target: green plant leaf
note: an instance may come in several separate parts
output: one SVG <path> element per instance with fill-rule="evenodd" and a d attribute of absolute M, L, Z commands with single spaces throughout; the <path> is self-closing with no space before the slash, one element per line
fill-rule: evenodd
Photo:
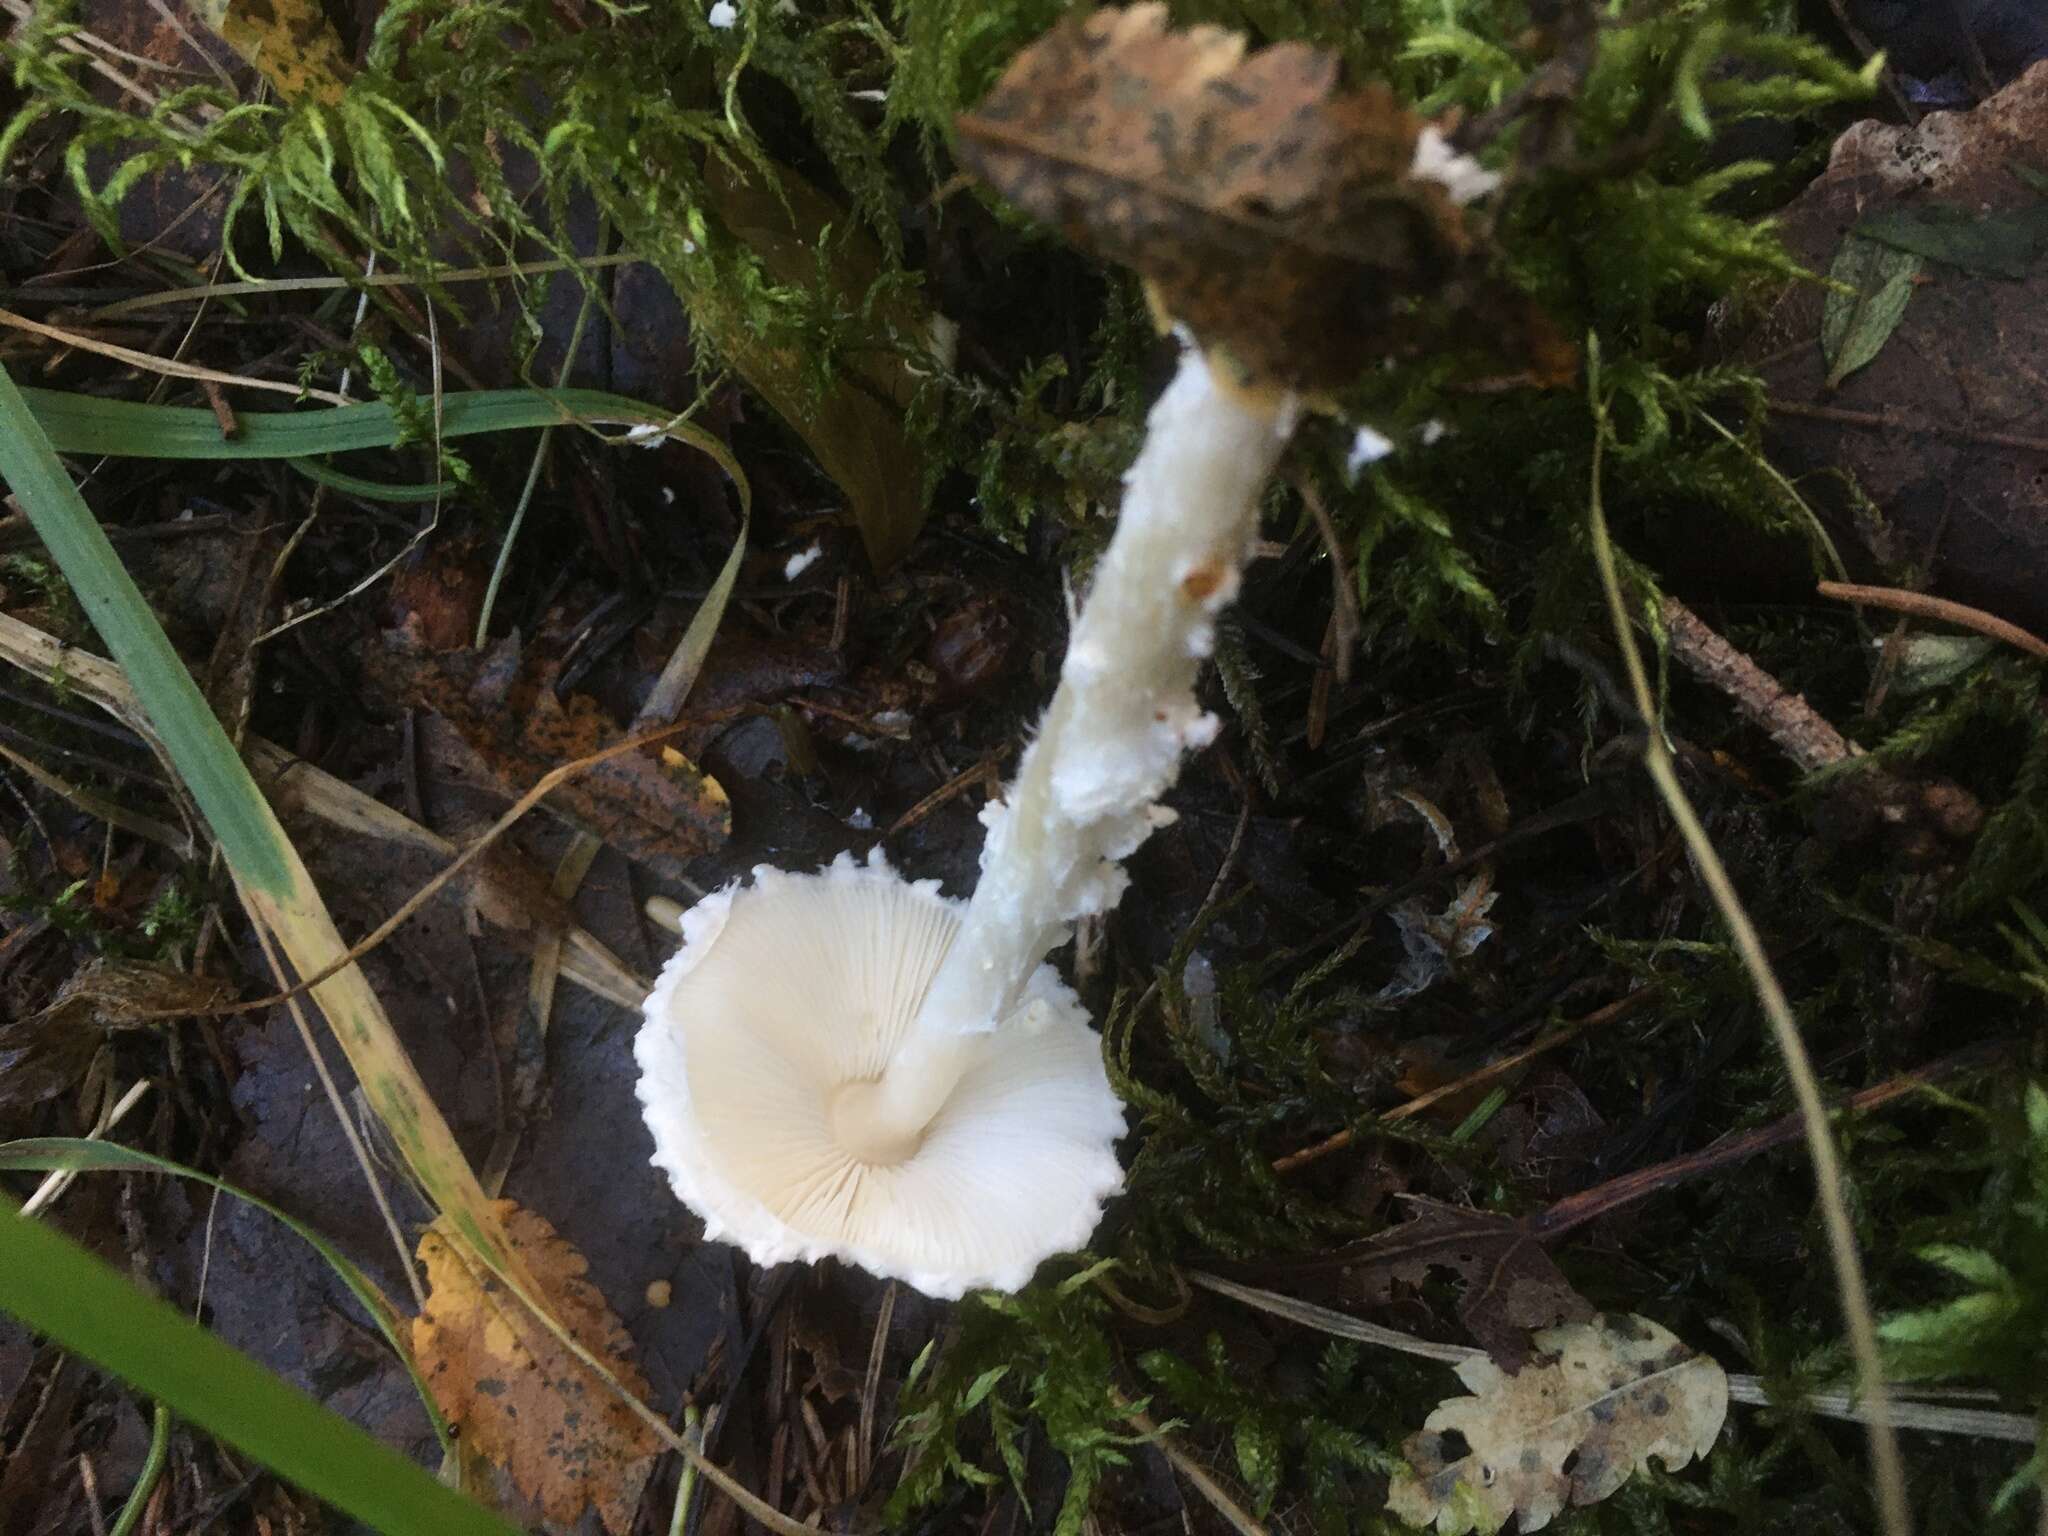
<path fill-rule="evenodd" d="M 1919 1249 L 1916 1254 L 1921 1260 L 1945 1269 L 1967 1283 L 1986 1291 L 2017 1291 L 2017 1282 L 2009 1270 L 1990 1254 L 1980 1249 L 1951 1244 L 1932 1244 Z"/>
<path fill-rule="evenodd" d="M 2019 1314 L 2024 1304 L 2021 1298 L 2001 1292 L 1983 1291 L 1959 1298 L 1940 1307 L 1901 1314 L 1885 1319 L 1877 1332 L 1884 1343 L 1922 1350 L 1941 1350 L 1973 1345 L 1992 1337 Z"/>
<path fill-rule="evenodd" d="M 962 1411 L 970 1410 L 979 1405 L 1011 1369 L 1008 1365 L 992 1367 L 978 1376 L 961 1399 Z"/>
<path fill-rule="evenodd" d="M 2022 208 L 1986 213 L 1952 205 L 1933 203 L 1894 208 L 1870 215 L 1857 224 L 1851 233 L 1967 271 L 2017 280 L 2026 278 L 2048 246 L 2048 201 Z"/>
<path fill-rule="evenodd" d="M 209 824 L 259 931 L 273 933 L 284 956 L 302 976 L 323 976 L 310 989 L 396 1148 L 437 1206 L 484 1263 L 534 1294 L 473 1172 L 361 970 L 348 959 L 348 950 L 297 851 L 64 467 L 15 384 L 0 366 L 0 479 L 12 490 L 144 706 L 146 723 Z"/>
<path fill-rule="evenodd" d="M 304 1489 L 387 1536 L 512 1536 L 513 1527 L 207 1333 L 163 1302 L 144 1294 L 113 1269 L 67 1239 L 0 1201 L 0 1307 L 64 1347 L 98 1364 Z"/>
<path fill-rule="evenodd" d="M 269 1214 L 309 1244 L 323 1259 L 352 1294 L 409 1371 L 437 1433 L 446 1442 L 446 1427 L 437 1405 L 414 1366 L 408 1324 L 381 1288 L 315 1229 L 276 1206 L 227 1181 L 176 1162 L 117 1143 L 81 1138 L 24 1138 L 0 1144 L 0 1171 L 156 1172 L 201 1182 Z"/>
<path fill-rule="evenodd" d="M 740 375 L 800 434 L 820 464 L 844 494 L 873 566 L 884 570 L 902 556 L 924 520 L 922 449 L 905 428 L 904 414 L 918 383 L 899 356 L 879 346 L 850 353 L 822 393 L 811 386 L 800 358 L 764 342 L 724 296 L 681 286 L 693 319 Z M 833 202 L 792 172 L 776 167 L 776 181 L 750 180 L 716 159 L 707 166 L 707 181 L 719 218 L 782 284 L 806 288 L 820 285 L 820 273 L 840 304 L 857 304 L 884 271 L 882 253 Z M 899 294 L 884 302 L 870 327 L 908 342 L 928 336 L 931 322 L 922 306 Z"/>
<path fill-rule="evenodd" d="M 385 402 L 297 411 L 240 413 L 235 437 L 224 437 L 211 410 L 105 399 L 61 391 L 26 389 L 18 391 L 25 413 L 37 423 L 58 453 L 192 460 L 294 460 L 352 450 L 395 447 L 407 438 L 398 413 Z M 442 397 L 439 431 L 442 438 L 543 427 L 616 425 L 653 428 L 710 456 L 733 479 L 744 508 L 751 497 L 745 476 L 718 438 L 659 407 L 600 391 L 515 389 L 450 393 Z"/>
<path fill-rule="evenodd" d="M 1922 264 L 1919 254 L 1852 233 L 1845 238 L 1829 270 L 1832 286 L 1825 297 L 1821 323 L 1820 342 L 1830 390 L 1875 358 L 1902 321 Z"/>
<path fill-rule="evenodd" d="M 1261 1418 L 1247 1416 L 1237 1424 L 1234 1436 L 1234 1450 L 1240 1474 L 1253 1496 L 1255 1510 L 1262 1515 L 1269 1512 L 1278 1493 L 1283 1466 L 1281 1437 L 1275 1425 Z"/>

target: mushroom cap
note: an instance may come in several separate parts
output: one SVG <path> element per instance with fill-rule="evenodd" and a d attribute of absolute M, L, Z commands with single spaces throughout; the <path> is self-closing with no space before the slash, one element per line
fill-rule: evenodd
<path fill-rule="evenodd" d="M 734 1242 L 762 1265 L 834 1255 L 942 1298 L 985 1287 L 1015 1291 L 1044 1259 L 1084 1244 L 1123 1176 L 1112 1147 L 1125 1122 L 1085 1008 L 1048 964 L 1033 974 L 1019 1015 L 963 1040 L 969 1061 L 912 1153 L 894 1165 L 862 1162 L 834 1139 L 830 1104 L 844 1085 L 878 1079 L 904 1042 L 966 907 L 939 894 L 936 881 L 905 882 L 876 853 L 864 867 L 846 855 L 811 876 L 757 867 L 751 887 L 726 886 L 683 915 L 683 942 L 647 999 L 636 1045 L 640 1098 L 661 1167 L 681 1200 L 704 1219 L 707 1238 Z"/>

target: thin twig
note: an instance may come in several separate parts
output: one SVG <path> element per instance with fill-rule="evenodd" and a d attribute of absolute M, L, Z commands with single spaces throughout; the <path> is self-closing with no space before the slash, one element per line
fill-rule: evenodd
<path fill-rule="evenodd" d="M 865 1488 L 873 1469 L 878 1400 L 886 1348 L 899 1293 L 899 1286 L 893 1279 L 885 1287 L 873 1335 L 863 1383 L 858 1422 L 856 1487 Z"/>
<path fill-rule="evenodd" d="M 1530 1234 L 1546 1242 L 1632 1203 L 1700 1175 L 1737 1164 L 1763 1152 L 1799 1140 L 1803 1130 L 1802 1116 L 1797 1111 L 1765 1125 L 1722 1137 L 1704 1148 L 1648 1167 L 1636 1169 L 1559 1200 L 1525 1222 Z M 2007 1054 L 2002 1045 L 1974 1046 L 1851 1095 L 1839 1106 L 1842 1114 L 1865 1113 L 1906 1097 L 1950 1076 L 1991 1066 Z"/>
<path fill-rule="evenodd" d="M 1888 412 L 1869 412 L 1840 407 L 1814 405 L 1771 397 L 1766 406 L 1774 414 L 1810 419 L 1878 431 L 1945 437 L 2026 452 L 2048 453 L 2048 438 L 1903 418 Z"/>
<path fill-rule="evenodd" d="M 334 776 L 261 737 L 251 736 L 245 745 L 251 768 L 279 811 L 313 817 L 346 831 L 418 848 L 445 858 L 459 852 L 456 844 Z M 155 748 L 153 733 L 121 669 L 105 659 L 71 647 L 12 616 L 0 612 L 0 657 L 47 683 L 88 698 L 131 728 L 145 744 Z M 565 930 L 571 953 L 564 958 L 563 975 L 593 994 L 626 1008 L 637 1008 L 651 982 L 625 965 L 605 944 L 579 925 Z"/>
<path fill-rule="evenodd" d="M 98 1140 L 124 1119 L 150 1090 L 153 1082 L 145 1077 L 133 1084 L 111 1108 L 104 1111 L 87 1134 L 86 1140 Z M 22 1216 L 36 1216 L 59 1198 L 75 1179 L 79 1170 L 73 1168 L 52 1170 L 19 1209 Z"/>
<path fill-rule="evenodd" d="M 1820 582 L 1816 590 L 1821 596 L 1879 607 L 1910 616 L 1940 622 L 1951 623 L 2012 646 L 2036 658 L 2048 660 L 2048 642 L 2016 624 L 1965 604 L 1905 589 L 1834 582 Z"/>
<path fill-rule="evenodd" d="M 1887 1536 L 1911 1536 L 1912 1518 L 1863 1266 L 1847 1208 L 1840 1163 L 1818 1083 L 1799 1028 L 1761 940 L 1719 856 L 1678 779 L 1670 749 L 1654 723 L 1659 715 L 1626 603 L 1602 505 L 1601 478 L 1607 429 L 1604 403 L 1596 394 L 1592 402 L 1596 418 L 1588 492 L 1587 516 L 1595 560 L 1637 708 L 1644 723 L 1644 763 L 1688 847 L 1695 868 L 1729 932 L 1770 1025 L 1799 1108 L 1862 1399 L 1869 1409 L 1869 1440 L 1881 1527 Z"/>
<path fill-rule="evenodd" d="M 1332 567 L 1333 595 L 1331 624 L 1335 652 L 1331 659 L 1339 685 L 1349 683 L 1352 658 L 1362 625 L 1356 587 L 1334 521 L 1312 483 L 1304 476 L 1295 476 L 1292 482 L 1320 535 Z"/>
<path fill-rule="evenodd" d="M 1166 1459 L 1241 1536 L 1266 1536 L 1266 1528 L 1239 1505 L 1200 1463 L 1180 1449 L 1174 1439 L 1143 1412 L 1133 1411 L 1125 1415 L 1126 1422 L 1139 1431 Z"/>
<path fill-rule="evenodd" d="M 555 428 L 547 425 L 539 431 L 523 486 L 505 530 L 479 608 L 473 643 L 479 650 L 487 645 L 491 618 L 515 546 L 542 473 Z M 595 297 L 594 290 L 586 284 L 557 375 L 557 388 L 565 388 L 570 381 Z M 600 217 L 597 244 L 601 247 L 609 236 L 609 221 Z"/>
<path fill-rule="evenodd" d="M 1661 612 L 1673 655 L 1692 673 L 1733 701 L 1739 711 L 1767 734 L 1803 772 L 1813 773 L 1861 755 L 1861 749 L 1848 740 L 1800 695 L 1791 692 L 1711 628 L 1680 600 L 1665 595 Z"/>
<path fill-rule="evenodd" d="M 398 1222 L 369 1151 L 342 1096 L 296 995 L 281 994 L 346 1141 L 366 1180 L 374 1203 L 395 1248 L 399 1266 L 410 1286 L 418 1311 L 424 1313 L 428 1304 L 412 1250 Z M 244 892 L 244 907 L 266 962 L 281 984 L 287 973 L 270 931 Z"/>
<path fill-rule="evenodd" d="M 1652 982 L 1580 1018 L 1564 1022 L 1523 1049 L 1485 1065 L 1452 1082 L 1431 1089 L 1377 1117 L 1374 1125 L 1383 1125 L 1410 1118 L 1442 1100 L 1490 1082 L 1592 1028 L 1619 1019 L 1642 1005 L 1661 989 Z M 1347 1127 L 1315 1144 L 1274 1160 L 1270 1167 L 1276 1175 L 1285 1175 L 1353 1144 L 1358 1128 Z"/>
<path fill-rule="evenodd" d="M 1828 0 L 1830 8 L 1851 44 L 1856 47 L 1866 62 L 1879 55 L 1879 51 L 1868 37 L 1855 23 L 1848 12 L 1844 0 Z M 1897 83 L 1889 63 L 1881 71 L 1880 79 L 1887 93 L 1908 124 L 1917 126 L 1921 115 Z"/>
<path fill-rule="evenodd" d="M 554 1009 L 554 997 L 561 972 L 565 935 L 559 923 L 540 923 L 534 936 L 525 1011 L 534 1031 L 536 1060 L 530 1068 L 513 1067 L 513 1121 L 501 1129 L 488 1153 L 479 1179 L 489 1195 L 498 1197 L 518 1151 L 526 1118 L 531 1111 L 545 1067 L 545 1049 Z M 578 833 L 558 862 L 548 893 L 566 912 L 604 843 L 589 833 Z"/>
<path fill-rule="evenodd" d="M 260 279 L 225 282 L 167 290 L 118 301 L 92 312 L 90 319 L 104 321 L 148 308 L 193 300 L 347 288 L 412 287 L 548 274 L 568 270 L 594 269 L 641 263 L 644 259 L 635 253 L 623 252 L 575 260 L 552 259 L 453 269 L 444 272 Z"/>
<path fill-rule="evenodd" d="M 1012 746 L 1007 743 L 983 757 L 925 796 L 901 815 L 882 835 L 884 840 L 895 837 L 919 823 L 942 805 L 957 797 L 976 783 L 988 780 L 992 769 L 1010 752 Z"/>
<path fill-rule="evenodd" d="M 181 858 L 191 858 L 195 851 L 194 839 L 189 829 L 181 830 L 153 817 L 130 810 L 93 792 L 72 784 L 4 744 L 0 744 L 0 757 L 12 763 L 24 773 L 86 814 L 109 825 L 164 845 Z"/>
<path fill-rule="evenodd" d="M 86 37 L 103 47 L 107 45 L 94 34 L 87 32 L 74 35 L 59 34 L 54 40 L 55 46 L 81 56 L 90 68 L 139 101 L 154 114 L 162 104 L 159 97 L 111 66 L 98 53 L 80 43 L 80 37 Z M 36 7 L 27 0 L 0 0 L 0 6 L 19 21 L 26 23 L 36 20 Z M 196 138 L 201 131 L 192 120 L 176 113 L 167 113 L 161 119 L 188 136 Z M 203 117 L 216 118 L 220 115 L 219 108 L 203 102 L 198 109 Z"/>
<path fill-rule="evenodd" d="M 347 398 L 328 391 L 302 387 L 296 383 L 259 379 L 168 359 L 39 322 L 0 308 L 0 324 L 71 347 L 107 357 L 153 373 L 202 383 L 207 382 L 281 393 L 298 398 L 311 398 L 334 404 L 349 404 Z"/>
<path fill-rule="evenodd" d="M 697 722 L 683 721 L 637 734 L 549 771 L 492 824 L 364 938 L 325 967 L 282 992 L 264 998 L 207 1009 L 152 1011 L 132 1015 L 137 1020 L 236 1015 L 263 1010 L 297 997 L 354 964 L 385 941 L 427 903 L 459 872 L 479 857 L 530 810 L 562 783 L 601 763 L 659 741 Z"/>

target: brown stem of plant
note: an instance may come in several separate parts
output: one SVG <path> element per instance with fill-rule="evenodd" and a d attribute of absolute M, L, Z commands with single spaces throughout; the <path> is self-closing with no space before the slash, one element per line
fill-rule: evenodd
<path fill-rule="evenodd" d="M 1805 1132 L 1801 1115 L 1795 1112 L 1772 1123 L 1723 1138 L 1698 1151 L 1623 1175 L 1562 1199 L 1526 1222 L 1530 1234 L 1547 1241 L 1632 1203 L 1694 1177 L 1737 1164 L 1764 1151 L 1799 1141 Z M 1849 1096 L 1837 1112 L 1858 1113 L 1878 1108 L 1943 1079 L 1994 1064 L 2009 1054 L 2004 1044 L 1987 1044 L 1968 1048 Z"/>
<path fill-rule="evenodd" d="M 1483 1066 L 1457 1080 L 1425 1092 L 1378 1117 L 1376 1124 L 1387 1124 L 1410 1118 L 1440 1101 L 1492 1081 L 1591 1028 L 1620 1019 L 1652 998 L 1660 990 L 1655 983 L 1642 987 L 1578 1019 L 1568 1021 L 1538 1038 L 1524 1049 Z M 1285 1175 L 1351 1145 L 1356 1138 L 1356 1128 L 1345 1128 L 1317 1143 L 1274 1160 L 1270 1167 L 1276 1175 Z"/>
<path fill-rule="evenodd" d="M 1946 437 L 2027 452 L 2048 453 L 2048 438 L 1929 422 L 1899 417 L 1887 412 L 1869 412 L 1840 407 L 1813 405 L 1773 397 L 1767 401 L 1767 408 L 1775 414 L 1829 422 L 1871 430 Z"/>
<path fill-rule="evenodd" d="M 1740 712 L 1765 732 L 1804 772 L 1815 772 L 1859 755 L 1861 751 L 1800 696 L 1785 689 L 1778 681 L 1711 628 L 1680 600 L 1666 595 L 1662 604 L 1662 616 L 1673 655 L 1692 673 L 1734 702 Z"/>
<path fill-rule="evenodd" d="M 1345 552 L 1344 542 L 1340 539 L 1331 516 L 1318 492 L 1306 476 L 1298 475 L 1290 479 L 1315 525 L 1331 563 L 1333 591 L 1330 640 L 1326 641 L 1325 660 L 1333 663 L 1337 682 L 1346 685 L 1350 679 L 1351 664 L 1362 625 L 1356 586 Z"/>
<path fill-rule="evenodd" d="M 2048 660 L 2048 642 L 2014 623 L 1968 605 L 1904 589 L 1824 581 L 1816 589 L 1821 596 L 1879 607 L 1913 617 L 1954 624 L 2010 645 L 2038 659 Z"/>

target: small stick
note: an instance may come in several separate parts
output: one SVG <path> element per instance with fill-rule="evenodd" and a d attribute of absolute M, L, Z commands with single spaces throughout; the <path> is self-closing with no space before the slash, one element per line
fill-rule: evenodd
<path fill-rule="evenodd" d="M 1771 413 L 1874 430 L 1946 437 L 2027 452 L 2048 453 L 2048 438 L 1921 421 L 1896 416 L 1888 412 L 1869 412 L 1840 407 L 1804 404 L 1774 397 L 1766 402 Z"/>
<path fill-rule="evenodd" d="M 1631 1172 L 1562 1199 L 1528 1220 L 1530 1233 L 1546 1242 L 1622 1207 L 1695 1176 L 1739 1163 L 1764 1151 L 1799 1141 L 1805 1129 L 1800 1111 L 1768 1124 L 1724 1137 L 1695 1152 Z M 1995 1064 L 2008 1054 L 2002 1044 L 1968 1048 L 1849 1096 L 1837 1106 L 1834 1113 L 1860 1113 L 1881 1107 L 1942 1079 Z"/>
<path fill-rule="evenodd" d="M 87 1134 L 86 1140 L 98 1140 L 123 1120 L 149 1091 L 152 1085 L 151 1079 L 143 1078 L 134 1083 L 110 1109 L 104 1109 L 97 1123 Z M 78 1169 L 60 1169 L 51 1171 L 20 1208 L 20 1214 L 27 1216 L 38 1215 L 58 1198 L 76 1178 Z"/>
<path fill-rule="evenodd" d="M 855 1493 L 864 1488 L 873 1472 L 877 1404 L 886 1349 L 899 1291 L 898 1283 L 892 1280 L 886 1286 L 880 1306 L 864 1377 L 858 1422 L 857 1457 Z"/>
<path fill-rule="evenodd" d="M 1852 45 L 1857 48 L 1866 62 L 1877 55 L 1879 51 L 1870 39 L 1853 21 L 1843 0 L 1828 0 L 1831 11 Z M 1887 93 L 1908 123 L 1917 127 L 1922 116 L 1903 92 L 1895 79 L 1893 71 L 1888 62 L 1881 72 L 1880 79 Z"/>
<path fill-rule="evenodd" d="M 0 308 L 0 324 L 121 362 L 140 369 L 171 377 L 277 392 L 343 405 L 354 403 L 344 396 L 326 390 L 304 389 L 295 382 L 273 381 L 201 367 L 110 343 L 72 331 L 44 324 Z"/>
<path fill-rule="evenodd" d="M 1311 687 L 1304 732 L 1305 745 L 1310 752 L 1319 751 L 1326 736 L 1331 691 L 1336 669 L 1334 665 L 1348 662 L 1349 651 L 1340 643 L 1339 611 L 1333 608 L 1321 646 L 1321 654 L 1324 664 L 1316 669 Z"/>
<path fill-rule="evenodd" d="M 150 1010 L 133 1015 L 136 1020 L 218 1017 L 262 1011 L 294 999 L 359 960 L 382 943 L 417 912 L 457 874 L 474 861 L 555 788 L 593 766 L 678 733 L 698 721 L 685 720 L 628 737 L 594 753 L 563 764 L 545 774 L 496 821 L 415 892 L 390 917 L 326 967 L 285 990 L 256 1000 L 193 1010 Z"/>
<path fill-rule="evenodd" d="M 1729 697 L 1741 712 L 1768 735 L 1804 772 L 1812 773 L 1861 755 L 1860 751 L 1798 694 L 1792 693 L 1710 627 L 1682 602 L 1668 595 L 1663 599 L 1662 616 L 1674 655 L 1696 676 Z"/>
<path fill-rule="evenodd" d="M 1325 640 L 1325 659 L 1333 662 L 1338 684 L 1349 684 L 1351 665 L 1362 625 L 1356 587 L 1335 524 L 1316 489 L 1304 475 L 1289 477 L 1315 524 L 1331 562 L 1333 590 L 1330 636 Z"/>
<path fill-rule="evenodd" d="M 202 389 L 219 424 L 223 438 L 232 440 L 240 434 L 240 424 L 219 382 L 210 378 L 200 380 Z"/>
<path fill-rule="evenodd" d="M 1651 983 L 1576 1020 L 1567 1021 L 1522 1050 L 1485 1065 L 1455 1081 L 1430 1090 L 1378 1117 L 1377 1124 L 1393 1123 L 1411 1117 L 1443 1099 L 1488 1083 L 1593 1027 L 1619 1019 L 1639 1007 L 1660 989 Z M 1345 1128 L 1316 1144 L 1276 1159 L 1270 1167 L 1276 1175 L 1284 1175 L 1350 1145 L 1356 1138 L 1355 1128 Z"/>
<path fill-rule="evenodd" d="M 2048 660 L 2048 642 L 2016 624 L 1968 605 L 1904 589 L 1825 581 L 1816 584 L 1820 596 L 1875 606 L 1919 618 L 1955 624 L 2014 647 L 2038 659 Z"/>
<path fill-rule="evenodd" d="M 920 800 L 894 822 L 883 835 L 884 839 L 896 836 L 919 823 L 942 805 L 955 798 L 978 782 L 987 782 L 995 764 L 1010 752 L 1010 744 L 1005 744 L 994 752 L 986 755 Z"/>
<path fill-rule="evenodd" d="M 1173 1438 L 1145 1413 L 1136 1410 L 1126 1413 L 1125 1420 L 1151 1443 L 1180 1475 L 1186 1479 L 1241 1536 L 1266 1536 L 1266 1529 L 1234 1500 L 1206 1468 L 1180 1448 Z"/>

